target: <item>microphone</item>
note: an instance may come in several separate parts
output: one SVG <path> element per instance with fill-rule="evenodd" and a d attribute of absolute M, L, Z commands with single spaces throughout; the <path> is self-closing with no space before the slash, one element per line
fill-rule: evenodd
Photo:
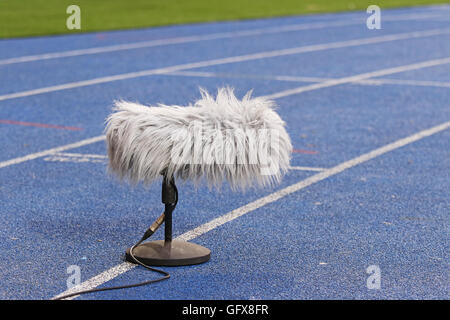
<path fill-rule="evenodd" d="M 136 103 L 124 101 L 116 101 L 113 113 L 107 118 L 106 137 L 109 160 L 109 170 L 121 179 L 136 184 L 140 182 L 150 184 L 157 179 L 162 172 L 166 172 L 167 176 L 192 181 L 197 185 L 204 180 L 210 186 L 219 189 L 222 182 L 227 181 L 233 190 L 244 190 L 249 187 L 264 187 L 279 183 L 283 174 L 288 171 L 292 149 L 291 141 L 285 129 L 285 123 L 275 111 L 275 102 L 263 97 L 251 97 L 251 90 L 241 99 L 236 98 L 232 88 L 219 88 L 216 97 L 211 96 L 206 90 L 200 89 L 201 99 L 187 106 L 168 105 L 146 106 Z"/>

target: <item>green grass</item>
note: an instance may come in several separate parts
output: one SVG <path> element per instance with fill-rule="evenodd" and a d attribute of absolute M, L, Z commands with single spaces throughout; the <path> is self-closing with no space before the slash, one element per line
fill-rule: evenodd
<path fill-rule="evenodd" d="M 450 1 L 440 0 L 349 0 L 72 0 L 0 0 L 0 38 L 32 36 L 73 33 L 80 32 L 79 30 L 67 30 L 66 25 L 67 14 L 66 9 L 69 4 L 77 4 L 81 9 L 81 32 L 136 28 L 186 23 L 232 20 L 268 17 L 354 10 L 364 10 L 371 4 L 376 4 L 382 8 L 389 8 L 446 3 Z"/>

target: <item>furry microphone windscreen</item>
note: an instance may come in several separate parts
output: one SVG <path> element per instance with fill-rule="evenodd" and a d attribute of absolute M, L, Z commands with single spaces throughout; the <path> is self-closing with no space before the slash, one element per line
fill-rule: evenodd
<path fill-rule="evenodd" d="M 141 182 L 148 184 L 159 178 L 162 172 L 184 180 L 191 180 L 197 184 L 204 179 L 209 186 L 220 187 L 223 181 L 228 181 L 232 189 L 245 189 L 252 186 L 262 187 L 280 182 L 282 175 L 289 170 L 292 148 L 291 141 L 285 129 L 285 123 L 274 110 L 275 102 L 262 97 L 253 98 L 250 91 L 240 100 L 236 98 L 231 88 L 220 88 L 215 98 L 201 88 L 201 99 L 189 106 L 169 106 L 161 104 L 149 107 L 135 103 L 123 101 L 116 101 L 114 111 L 107 119 L 106 132 L 110 171 L 114 173 L 120 178 L 135 183 Z"/>

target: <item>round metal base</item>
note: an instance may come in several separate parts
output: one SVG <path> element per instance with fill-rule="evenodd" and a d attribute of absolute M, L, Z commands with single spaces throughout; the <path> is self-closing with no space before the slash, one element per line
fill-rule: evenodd
<path fill-rule="evenodd" d="M 206 262 L 210 259 L 210 250 L 206 248 L 196 244 L 184 241 L 174 240 L 170 242 L 166 242 L 163 240 L 156 240 L 158 241 L 146 242 L 134 248 L 133 254 L 137 259 L 145 264 L 153 266 L 177 266 L 198 264 Z M 130 254 L 130 249 L 127 249 L 126 254 L 126 260 L 130 262 L 135 263 Z"/>

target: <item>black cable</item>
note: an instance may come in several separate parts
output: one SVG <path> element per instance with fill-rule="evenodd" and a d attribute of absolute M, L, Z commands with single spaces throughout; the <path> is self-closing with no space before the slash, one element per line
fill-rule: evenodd
<path fill-rule="evenodd" d="M 130 255 L 134 261 L 136 263 L 151 271 L 159 273 L 163 275 L 163 277 L 156 279 L 142 282 L 134 284 L 117 286 L 104 288 L 98 288 L 87 290 L 77 292 L 61 296 L 53 299 L 56 300 L 62 300 L 71 297 L 79 295 L 91 293 L 104 291 L 124 289 L 136 287 L 143 286 L 162 281 L 170 278 L 170 274 L 165 271 L 151 267 L 138 260 L 133 254 L 133 250 L 144 241 L 150 237 L 159 227 L 162 221 L 162 217 L 166 213 L 163 213 L 155 222 L 152 226 L 150 226 L 139 241 L 130 248 Z M 175 204 L 171 204 L 175 207 L 178 201 L 178 191 L 172 179 L 170 183 L 174 187 L 176 198 Z"/>
<path fill-rule="evenodd" d="M 111 287 L 103 288 L 98 288 L 87 290 L 77 292 L 58 297 L 53 300 L 62 300 L 71 297 L 79 295 L 97 292 L 113 290 L 124 289 L 142 286 L 147 285 L 165 280 L 170 278 L 170 274 L 164 271 L 159 269 L 153 268 L 144 264 L 138 260 L 133 256 L 132 256 L 136 263 L 142 266 L 151 271 L 153 271 L 164 275 L 163 277 L 156 279 L 138 283 L 134 284 Z M 130 255 L 132 255 L 131 251 L 135 247 L 133 246 L 130 250 Z"/>

